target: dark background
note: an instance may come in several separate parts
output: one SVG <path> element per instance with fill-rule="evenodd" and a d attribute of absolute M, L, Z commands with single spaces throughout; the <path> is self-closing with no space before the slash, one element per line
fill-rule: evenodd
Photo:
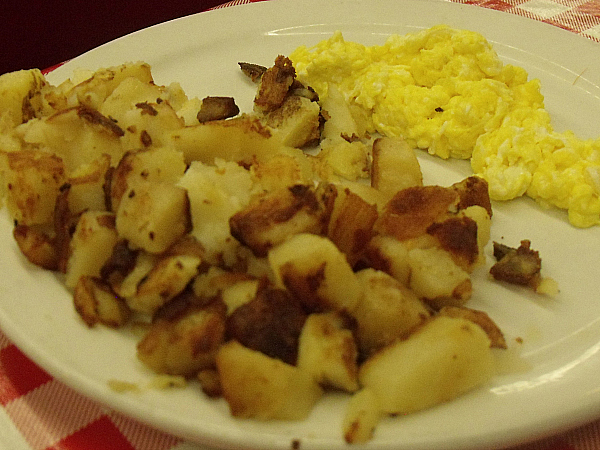
<path fill-rule="evenodd" d="M 2 22 L 0 26 L 0 74 L 16 70 L 36 68 L 43 69 L 53 66 L 118 37 L 143 28 L 175 18 L 203 11 L 212 7 L 226 2 L 226 0 L 43 0 L 2 0 L 1 8 Z"/>

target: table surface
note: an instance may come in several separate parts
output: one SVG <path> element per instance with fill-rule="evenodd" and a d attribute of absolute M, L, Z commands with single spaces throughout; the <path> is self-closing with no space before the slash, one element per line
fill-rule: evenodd
<path fill-rule="evenodd" d="M 0 449 L 23 450 L 99 450 L 109 448 L 113 450 L 209 450 L 157 430 L 110 410 L 79 394 L 52 377 L 36 365 L 2 334 L 0 329 Z M 600 44 L 600 0 L 447 0 L 506 12 L 545 22 L 581 35 Z M 515 447 L 510 450 L 584 450 L 600 448 L 600 420 L 543 440 Z M 232 7 L 258 0 L 236 0 L 216 7 Z M 202 8 L 202 2 L 198 2 L 196 7 Z"/>

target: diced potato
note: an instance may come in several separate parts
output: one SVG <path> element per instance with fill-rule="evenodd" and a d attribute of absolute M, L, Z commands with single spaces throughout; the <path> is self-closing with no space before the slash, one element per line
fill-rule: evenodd
<path fill-rule="evenodd" d="M 415 293 L 420 298 L 436 309 L 449 305 L 456 306 L 461 306 L 470 298 L 472 291 L 472 286 L 469 274 L 456 264 L 450 255 L 445 251 L 436 247 L 423 249 L 417 248 L 409 251 L 410 280 L 408 285 Z"/>
<path fill-rule="evenodd" d="M 323 137 L 336 140 L 342 137 L 352 138 L 353 137 L 360 137 L 364 136 L 364 131 L 359 128 L 352 114 L 350 107 L 340 91 L 334 86 L 330 84 L 328 90 L 328 94 L 321 102 L 322 108 L 325 112 L 327 119 L 323 127 Z"/>
<path fill-rule="evenodd" d="M 123 80 L 103 103 L 99 109 L 102 114 L 115 120 L 125 132 L 122 140 L 124 148 L 128 150 L 153 146 L 157 147 L 170 142 L 170 133 L 183 128 L 185 124 L 184 120 L 179 117 L 169 102 L 162 99 L 164 88 L 153 83 L 146 83 L 132 76 Z"/>
<path fill-rule="evenodd" d="M 409 248 L 406 242 L 398 240 L 391 236 L 376 235 L 370 240 L 363 254 L 364 259 L 369 267 L 382 271 L 387 273 L 404 285 L 408 286 L 411 268 L 410 270 L 408 255 Z"/>
<path fill-rule="evenodd" d="M 4 116 L 7 121 L 13 127 L 25 122 L 39 114 L 42 107 L 42 102 L 41 91 L 46 83 L 44 76 L 38 69 L 31 69 L 5 73 L 0 76 L 0 116 Z"/>
<path fill-rule="evenodd" d="M 128 190 L 122 198 L 116 213 L 116 226 L 120 237 L 129 241 L 132 248 L 141 248 L 152 253 L 160 253 L 164 251 L 189 231 L 191 227 L 189 202 L 186 190 L 173 184 L 159 182 L 157 183 L 146 182 L 137 184 Z"/>
<path fill-rule="evenodd" d="M 336 388 L 349 392 L 355 392 L 358 388 L 358 367 L 357 363 L 358 353 L 352 331 L 347 326 L 348 319 L 336 312 L 311 314 L 306 321 L 299 339 L 299 346 L 297 367 L 311 374 L 317 382 L 324 386 Z"/>
<path fill-rule="evenodd" d="M 456 212 L 459 199 L 458 193 L 454 189 L 438 186 L 413 186 L 396 193 L 384 208 L 374 229 L 383 235 L 391 235 L 400 240 L 407 240 L 421 236 L 426 233 L 427 228 L 438 219 L 446 216 L 450 213 Z"/>
<path fill-rule="evenodd" d="M 349 402 L 344 418 L 342 427 L 345 441 L 350 444 L 358 444 L 368 442 L 372 437 L 376 427 L 383 415 L 376 396 L 370 389 L 361 389 L 352 396 Z"/>
<path fill-rule="evenodd" d="M 427 323 L 405 340 L 397 341 L 374 355 L 362 365 L 359 374 L 361 385 L 373 392 L 382 410 L 390 414 L 406 414 L 427 408 L 452 399 L 487 382 L 494 373 L 494 360 L 490 348 L 490 342 L 485 332 L 478 326 L 464 319 L 439 316 Z"/>
<path fill-rule="evenodd" d="M 502 332 L 495 322 L 490 318 L 488 314 L 482 311 L 464 307 L 446 306 L 439 311 L 440 315 L 451 317 L 459 317 L 470 321 L 480 326 L 485 331 L 489 338 L 491 347 L 506 349 L 507 347 L 506 341 Z"/>
<path fill-rule="evenodd" d="M 368 178 L 369 174 L 369 150 L 365 144 L 360 141 L 355 141 L 349 142 L 343 139 L 337 140 L 324 140 L 321 145 L 321 150 L 314 158 L 314 163 L 316 168 L 316 172 L 325 180 L 336 181 L 340 179 L 353 181 Z"/>
<path fill-rule="evenodd" d="M 53 222 L 55 204 L 59 189 L 66 180 L 65 168 L 62 159 L 45 151 L 31 150 L 24 150 L 10 153 L 0 152 L 0 172 L 3 176 L 3 182 L 6 188 L 7 196 L 6 205 L 12 218 L 23 225 L 49 224 Z"/>
<path fill-rule="evenodd" d="M 110 288 L 110 286 L 97 277 L 81 276 L 78 281 L 74 289 L 74 304 L 76 310 L 87 325 L 91 327 L 99 323 L 112 327 L 118 327 L 124 325 L 130 317 L 131 313 L 124 300 L 116 295 Z"/>
<path fill-rule="evenodd" d="M 255 298 L 261 282 L 257 279 L 242 279 L 229 286 L 225 287 L 222 291 L 221 296 L 223 301 L 227 307 L 227 314 L 230 315 L 238 308 L 243 305 L 248 303 Z"/>
<path fill-rule="evenodd" d="M 84 79 L 79 82 L 76 79 L 76 84 L 66 91 L 65 95 L 69 100 L 69 106 L 80 104 L 96 109 L 101 105 L 124 80 L 130 77 L 136 78 L 146 84 L 151 84 L 153 80 L 150 66 L 143 62 L 129 62 L 121 65 L 97 70 Z"/>
<path fill-rule="evenodd" d="M 273 137 L 280 140 L 284 146 L 300 148 L 317 143 L 320 137 L 320 107 L 318 103 L 297 95 L 289 95 L 280 107 L 267 113 L 262 119 L 263 123 L 272 129 Z"/>
<path fill-rule="evenodd" d="M 474 267 L 480 260 L 477 222 L 465 215 L 456 215 L 444 219 L 431 224 L 427 229 L 427 234 L 436 238 L 440 247 L 446 251 L 453 259 L 458 266 L 470 273 Z"/>
<path fill-rule="evenodd" d="M 231 236 L 229 225 L 230 218 L 249 203 L 253 185 L 252 179 L 249 171 L 232 162 L 218 160 L 217 165 L 212 166 L 197 162 L 192 163 L 180 181 L 178 185 L 187 190 L 190 202 L 190 210 L 193 229 L 191 233 L 205 248 L 207 261 L 212 264 L 223 264 L 230 265 L 234 263 L 236 259 L 235 253 L 240 244 Z"/>
<path fill-rule="evenodd" d="M 124 131 L 114 122 L 93 109 L 81 106 L 65 109 L 39 119 L 33 119 L 19 127 L 18 131 L 25 143 L 44 148 L 60 157 L 64 162 L 66 168 L 70 173 L 83 164 L 87 164 L 94 160 L 101 154 L 106 154 L 110 156 L 112 161 L 118 161 L 124 152 L 120 141 Z"/>
<path fill-rule="evenodd" d="M 346 256 L 350 265 L 353 267 L 360 258 L 373 233 L 373 226 L 377 219 L 378 215 L 376 206 L 369 203 L 358 195 L 350 191 L 348 188 L 345 189 L 335 188 L 336 195 L 333 210 L 330 218 L 327 235 L 332 241 Z"/>
<path fill-rule="evenodd" d="M 481 264 L 485 263 L 485 247 L 490 240 L 491 232 L 491 217 L 484 207 L 477 205 L 472 205 L 460 211 L 461 214 L 475 221 L 477 225 L 477 235 L 478 255 L 479 255 L 477 264 Z"/>
<path fill-rule="evenodd" d="M 171 149 L 161 147 L 149 149 L 133 151 L 129 151 L 123 155 L 111 176 L 111 187 L 110 192 L 111 210 L 117 211 L 122 197 L 128 190 L 140 182 L 157 182 L 176 183 L 183 175 L 186 169 L 186 165 L 184 161 L 181 153 Z"/>
<path fill-rule="evenodd" d="M 386 273 L 369 268 L 357 272 L 357 277 L 363 289 L 363 295 L 359 301 L 353 313 L 357 323 L 357 341 L 362 354 L 369 355 L 395 340 L 406 336 L 430 317 L 429 311 L 413 292 Z"/>
<path fill-rule="evenodd" d="M 300 420 L 306 418 L 316 402 L 322 396 L 322 390 L 319 385 L 310 374 L 274 358 L 269 357 L 257 351 L 249 349 L 235 341 L 231 341 L 221 346 L 217 354 L 216 361 L 224 397 L 228 403 L 231 413 L 234 417 L 251 418 L 262 420 Z"/>
<path fill-rule="evenodd" d="M 324 237 L 310 234 L 299 234 L 292 237 L 269 252 L 268 259 L 276 278 L 278 286 L 287 288 L 311 310 L 345 310 L 351 313 L 355 308 L 361 294 L 360 285 L 345 256 L 330 240 Z"/>
<path fill-rule="evenodd" d="M 308 184 L 313 181 L 312 166 L 308 159 L 300 150 L 286 149 L 265 161 L 257 162 L 251 166 L 250 171 L 262 188 L 266 191 L 270 191 L 299 184 Z"/>
<path fill-rule="evenodd" d="M 118 236 L 115 226 L 115 217 L 112 213 L 92 211 L 86 211 L 80 217 L 70 243 L 70 255 L 67 262 L 65 284 L 73 289 L 81 276 L 99 277 L 101 269 L 111 255 L 112 251 L 118 240 Z"/>
<path fill-rule="evenodd" d="M 19 248 L 29 262 L 48 270 L 58 270 L 58 256 L 54 240 L 45 232 L 37 227 L 32 227 L 24 225 L 16 225 L 13 231 L 13 236 Z"/>
<path fill-rule="evenodd" d="M 258 197 L 244 209 L 233 215 L 229 221 L 231 233 L 238 241 L 247 246 L 258 256 L 266 256 L 270 248 L 284 241 L 290 236 L 300 233 L 307 233 L 322 234 L 325 228 L 327 211 L 324 204 L 320 200 L 314 187 L 302 185 L 295 185 L 289 187 L 270 192 Z"/>
<path fill-rule="evenodd" d="M 101 211 L 106 210 L 106 198 L 104 188 L 107 172 L 110 168 L 111 160 L 109 155 L 103 154 L 96 159 L 88 164 L 83 165 L 73 172 L 68 180 L 70 187 L 68 197 L 69 210 L 71 214 L 76 215 L 86 210 L 90 210 Z"/>
<path fill-rule="evenodd" d="M 188 164 L 194 161 L 200 161 L 207 164 L 214 164 L 215 159 L 223 159 L 240 163 L 251 164 L 256 160 L 265 161 L 277 154 L 282 145 L 278 139 L 271 139 L 271 133 L 255 118 L 247 116 L 221 121 L 212 121 L 184 128 L 171 133 L 171 142 L 174 148 L 182 152 Z"/>
<path fill-rule="evenodd" d="M 217 301 L 207 306 L 198 308 L 192 305 L 179 314 L 171 318 L 159 318 L 154 321 L 145 337 L 137 345 L 137 356 L 145 364 L 157 373 L 172 375 L 192 376 L 201 370 L 214 367 L 216 354 L 224 339 L 225 327 L 225 313 L 223 305 Z"/>
<path fill-rule="evenodd" d="M 198 272 L 198 267 L 201 261 L 199 257 L 179 255 L 164 258 L 159 261 L 144 277 L 138 286 L 135 295 L 126 298 L 128 304 L 131 310 L 152 314 L 159 308 L 184 290 L 187 285 Z"/>
<path fill-rule="evenodd" d="M 382 137 L 374 141 L 372 150 L 373 158 L 371 174 L 371 185 L 382 192 L 391 199 L 398 191 L 406 188 L 416 186 L 422 186 L 423 182 L 423 178 L 419 162 L 418 161 L 414 149 L 410 147 L 404 139 L 395 137 Z"/>
<path fill-rule="evenodd" d="M 287 291 L 268 286 L 259 290 L 255 298 L 235 309 L 227 319 L 227 336 L 237 341 L 246 347 L 260 352 L 289 364 L 295 365 L 298 357 L 298 341 L 307 316 L 300 302 Z"/>

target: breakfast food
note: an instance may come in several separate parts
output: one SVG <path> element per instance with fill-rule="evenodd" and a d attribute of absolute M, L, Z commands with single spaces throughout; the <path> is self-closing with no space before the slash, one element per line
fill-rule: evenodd
<path fill-rule="evenodd" d="M 543 207 L 553 206 L 567 210 L 569 221 L 577 227 L 588 227 L 600 224 L 600 140 L 580 140 L 571 131 L 558 132 L 553 129 L 537 79 L 529 80 L 525 69 L 501 62 L 487 39 L 477 33 L 440 25 L 414 33 L 390 36 L 383 45 L 367 46 L 345 40 L 340 32 L 310 48 L 303 45 L 290 54 L 301 81 L 311 85 L 325 103 L 329 95 L 341 96 L 348 101 L 352 112 L 366 131 L 404 137 L 412 147 L 423 149 L 442 158 L 457 158 L 470 159 L 473 172 L 488 181 L 491 199 L 507 200 L 527 194 Z"/>
<path fill-rule="evenodd" d="M 344 391 L 351 395 L 341 434 L 349 444 L 369 440 L 382 416 L 411 413 L 450 400 L 488 382 L 494 374 L 493 348 L 507 348 L 501 330 L 486 313 L 466 307 L 472 293 L 471 273 L 484 265 L 492 215 L 487 181 L 476 175 L 449 186 L 423 185 L 423 174 L 410 140 L 391 136 L 372 137 L 369 118 L 345 98 L 342 90 L 330 85 L 326 97 L 298 78 L 290 59 L 280 55 L 270 68 L 242 62 L 241 69 L 257 83 L 254 111 L 240 115 L 234 99 L 225 97 L 188 98 L 179 85 L 155 85 L 148 64 L 138 62 L 80 74 L 58 86 L 51 86 L 37 69 L 0 76 L 0 171 L 8 211 L 15 224 L 13 235 L 24 256 L 33 264 L 63 273 L 66 286 L 72 291 L 74 306 L 85 324 L 145 329 L 137 347 L 137 359 L 162 377 L 161 384 L 197 379 L 207 396 L 224 398 L 233 416 L 261 420 L 298 420 L 306 417 L 327 390 Z M 130 382 L 110 382 L 124 393 L 132 388 Z"/>

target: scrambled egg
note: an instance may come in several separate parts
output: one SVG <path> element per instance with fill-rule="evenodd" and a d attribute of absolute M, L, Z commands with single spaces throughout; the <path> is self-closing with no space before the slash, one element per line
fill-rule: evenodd
<path fill-rule="evenodd" d="M 567 210 L 571 224 L 582 228 L 600 224 L 600 140 L 582 141 L 569 132 L 559 133 L 552 128 L 537 78 L 529 81 L 527 72 L 523 68 L 503 63 L 487 40 L 481 34 L 440 25 L 416 33 L 390 36 L 383 45 L 367 46 L 345 40 L 339 31 L 310 49 L 302 45 L 290 55 L 300 80 L 312 86 L 322 98 L 326 98 L 330 85 L 335 85 L 366 124 L 368 131 L 391 136 L 403 136 L 413 147 L 423 149 L 442 158 L 471 159 L 472 171 L 488 180 L 492 199 L 507 200 L 523 195 L 532 197 L 545 207 L 555 206 Z"/>

